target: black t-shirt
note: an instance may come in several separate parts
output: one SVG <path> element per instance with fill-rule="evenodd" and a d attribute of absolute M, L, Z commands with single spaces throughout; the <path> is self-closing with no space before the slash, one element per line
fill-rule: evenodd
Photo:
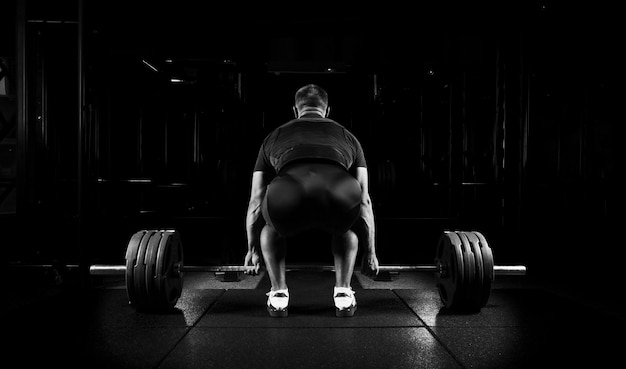
<path fill-rule="evenodd" d="M 316 116 L 306 116 L 293 120 L 277 128 L 265 138 L 260 148 L 254 169 L 254 171 L 262 171 L 276 174 L 288 163 L 298 160 L 318 160 L 325 161 L 329 160 L 339 164 L 349 171 L 357 167 L 367 167 L 362 147 L 357 138 L 345 128 L 333 120 Z"/>

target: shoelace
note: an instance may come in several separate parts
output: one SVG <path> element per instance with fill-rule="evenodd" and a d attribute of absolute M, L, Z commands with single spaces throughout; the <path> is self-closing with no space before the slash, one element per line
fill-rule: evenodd
<path fill-rule="evenodd" d="M 346 297 L 353 298 L 356 293 L 350 288 L 335 288 L 334 292 L 334 296 L 335 298 L 340 297 Z"/>
<path fill-rule="evenodd" d="M 289 293 L 288 290 L 278 290 L 274 291 L 270 291 L 265 295 L 271 298 L 272 297 L 287 298 L 289 297 Z"/>
<path fill-rule="evenodd" d="M 353 297 L 353 294 L 343 293 L 338 293 L 333 297 L 338 298 L 344 297 L 351 298 Z"/>

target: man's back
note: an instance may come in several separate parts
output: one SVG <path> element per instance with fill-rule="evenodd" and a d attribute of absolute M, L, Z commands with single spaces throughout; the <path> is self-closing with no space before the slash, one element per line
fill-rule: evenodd
<path fill-rule="evenodd" d="M 267 136 L 262 145 L 255 166 L 255 170 L 278 173 L 286 164 L 298 160 L 321 160 L 334 162 L 349 170 L 356 166 L 367 167 L 361 145 L 354 135 L 338 123 L 330 119 L 317 116 L 305 116 L 295 119 L 279 127 Z"/>

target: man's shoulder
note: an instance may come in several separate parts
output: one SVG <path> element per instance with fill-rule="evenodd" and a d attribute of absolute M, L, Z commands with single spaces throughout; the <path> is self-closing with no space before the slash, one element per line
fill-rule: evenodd
<path fill-rule="evenodd" d="M 303 120 L 299 119 L 292 119 L 285 123 L 284 123 L 276 128 L 276 130 L 280 130 L 278 129 L 289 127 L 301 122 Z"/>

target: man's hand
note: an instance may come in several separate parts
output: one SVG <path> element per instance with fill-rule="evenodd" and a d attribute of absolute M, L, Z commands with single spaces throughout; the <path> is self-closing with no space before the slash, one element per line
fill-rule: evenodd
<path fill-rule="evenodd" d="M 261 256 L 259 252 L 255 249 L 250 249 L 245 256 L 244 267 L 249 267 L 251 266 L 255 268 L 244 272 L 245 274 L 252 275 L 258 275 L 261 265 Z"/>
<path fill-rule="evenodd" d="M 361 269 L 361 273 L 369 277 L 378 275 L 379 271 L 379 263 L 377 257 L 375 253 L 367 253 L 363 256 Z"/>

